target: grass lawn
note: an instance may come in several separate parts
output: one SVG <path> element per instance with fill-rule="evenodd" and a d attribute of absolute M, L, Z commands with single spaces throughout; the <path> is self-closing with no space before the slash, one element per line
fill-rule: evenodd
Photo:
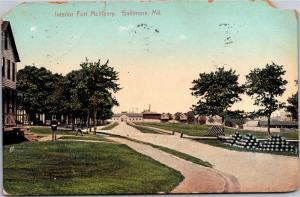
<path fill-rule="evenodd" d="M 135 124 L 145 126 L 149 126 L 158 128 L 163 129 L 169 130 L 170 131 L 181 132 L 187 135 L 198 136 L 203 136 L 207 135 L 207 132 L 210 127 L 211 126 L 205 125 L 198 125 L 175 123 L 167 123 L 141 122 L 135 122 Z"/>
<path fill-rule="evenodd" d="M 50 127 L 32 127 L 31 126 L 30 131 L 33 133 L 41 135 L 48 135 L 52 133 L 52 131 Z M 71 134 L 75 135 L 73 134 L 75 133 L 70 130 L 58 130 L 57 133 L 58 135 L 62 134 L 60 135 L 73 135 Z"/>
<path fill-rule="evenodd" d="M 125 137 L 121 137 L 135 142 L 136 142 L 144 144 L 149 145 L 152 147 L 168 153 L 178 157 L 185 160 L 201 165 L 207 167 L 213 167 L 211 166 L 213 165 L 208 162 L 184 153 L 177 151 L 176 150 L 165 147 L 160 146 L 145 142 L 129 138 Z"/>
<path fill-rule="evenodd" d="M 255 151 L 247 149 L 239 148 L 240 147 L 235 147 L 225 144 L 222 142 L 218 140 L 204 140 L 200 139 L 202 140 L 194 140 L 198 142 L 214 146 L 227 149 L 230 150 L 232 150 L 244 152 L 256 152 L 270 154 L 280 155 L 293 156 L 298 156 L 298 154 L 286 152 L 271 152 Z M 290 143 L 293 145 L 298 149 L 298 143 Z"/>
<path fill-rule="evenodd" d="M 168 130 L 178 132 L 180 132 L 187 135 L 196 136 L 205 136 L 208 134 L 208 130 L 212 127 L 209 125 L 190 124 L 174 123 L 162 123 L 142 122 L 135 122 L 135 124 L 140 125 L 149 126 Z M 234 134 L 237 130 L 240 134 L 244 135 L 248 133 L 252 133 L 254 135 L 258 138 L 268 138 L 268 136 L 267 132 L 261 132 L 245 130 L 239 130 L 231 128 L 226 127 L 225 130 L 225 135 L 228 136 Z M 294 133 L 280 133 L 281 136 L 287 139 L 296 140 L 298 139 L 298 132 Z M 276 134 L 280 134 L 278 133 L 273 133 Z"/>
<path fill-rule="evenodd" d="M 151 146 L 158 149 L 173 155 L 188 161 L 198 164 L 203 166 L 212 168 L 214 166 L 208 162 L 192 156 L 175 150 L 164 147 L 151 144 Z"/>
<path fill-rule="evenodd" d="M 94 136 L 96 135 L 92 135 L 88 134 L 90 135 L 86 135 L 80 136 L 82 135 L 74 136 L 76 135 L 70 136 L 63 136 L 58 139 L 60 139 L 77 140 L 90 140 L 103 141 L 107 141 L 111 142 L 112 141 L 107 139 L 103 136 L 98 135 Z"/>
<path fill-rule="evenodd" d="M 12 145 L 4 146 L 3 173 L 4 183 L 4 187 L 7 192 L 13 195 L 69 195 L 108 194 L 154 194 L 160 192 L 169 192 L 183 180 L 183 176 L 179 172 L 167 167 L 152 159 L 136 152 L 124 145 L 119 144 L 76 142 L 31 142 Z"/>
<path fill-rule="evenodd" d="M 117 122 L 115 122 L 107 126 L 102 128 L 101 130 L 111 130 L 115 127 L 118 126 L 119 123 Z"/>
<path fill-rule="evenodd" d="M 147 128 L 136 125 L 130 125 L 132 124 L 128 125 L 131 126 L 137 129 L 143 133 L 150 133 L 159 134 L 163 134 L 164 136 L 164 133 L 163 133 L 151 128 Z"/>

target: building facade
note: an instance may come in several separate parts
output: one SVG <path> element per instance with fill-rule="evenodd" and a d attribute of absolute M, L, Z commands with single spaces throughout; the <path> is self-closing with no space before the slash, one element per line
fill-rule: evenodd
<path fill-rule="evenodd" d="M 16 117 L 17 105 L 16 77 L 17 67 L 17 63 L 20 62 L 19 56 L 14 39 L 14 38 L 10 23 L 7 21 L 1 21 L 1 51 L 2 73 L 2 114 L 4 131 L 12 128 L 17 125 Z"/>
<path fill-rule="evenodd" d="M 134 122 L 143 121 L 143 115 L 140 113 L 133 113 L 121 112 L 123 113 L 114 114 L 112 117 L 112 121 L 117 122 L 125 122 L 129 121 L 130 122 Z"/>

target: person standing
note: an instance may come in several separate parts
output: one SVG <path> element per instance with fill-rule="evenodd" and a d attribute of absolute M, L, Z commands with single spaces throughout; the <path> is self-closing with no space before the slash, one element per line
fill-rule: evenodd
<path fill-rule="evenodd" d="M 57 120 L 52 120 L 51 123 L 52 137 L 52 141 L 56 141 L 56 137 L 57 127 Z"/>

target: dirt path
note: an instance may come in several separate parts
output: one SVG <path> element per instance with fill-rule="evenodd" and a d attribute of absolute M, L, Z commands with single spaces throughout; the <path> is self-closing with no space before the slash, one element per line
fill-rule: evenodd
<path fill-rule="evenodd" d="M 201 159 L 210 162 L 213 166 L 213 168 L 230 176 L 236 177 L 240 185 L 241 192 L 284 192 L 293 191 L 298 188 L 298 158 L 296 157 L 283 156 L 259 153 L 245 152 L 233 151 L 204 144 L 188 139 L 180 138 L 178 136 L 143 133 L 140 132 L 134 128 L 129 126 L 124 123 L 121 123 L 112 130 L 104 132 L 119 135 L 165 147 L 179 151 Z"/>
<path fill-rule="evenodd" d="M 125 139 L 114 137 L 108 137 L 108 139 L 124 144 L 125 144 L 136 151 L 148 156 L 171 168 L 175 169 L 181 173 L 185 177 L 183 181 L 171 192 L 174 193 L 211 193 L 234 192 L 239 192 L 239 186 L 237 182 L 233 182 L 237 180 L 228 179 L 225 175 L 212 169 L 195 164 L 154 148 L 148 145 L 143 144 L 135 142 Z"/>

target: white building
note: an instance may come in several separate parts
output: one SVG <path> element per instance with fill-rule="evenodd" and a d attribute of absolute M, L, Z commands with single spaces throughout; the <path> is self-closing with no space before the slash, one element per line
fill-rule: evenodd
<path fill-rule="evenodd" d="M 112 121 L 117 122 L 125 122 L 130 121 L 134 122 L 143 121 L 143 114 L 139 113 L 133 113 L 121 112 L 123 113 L 118 113 L 113 115 L 112 117 Z"/>

